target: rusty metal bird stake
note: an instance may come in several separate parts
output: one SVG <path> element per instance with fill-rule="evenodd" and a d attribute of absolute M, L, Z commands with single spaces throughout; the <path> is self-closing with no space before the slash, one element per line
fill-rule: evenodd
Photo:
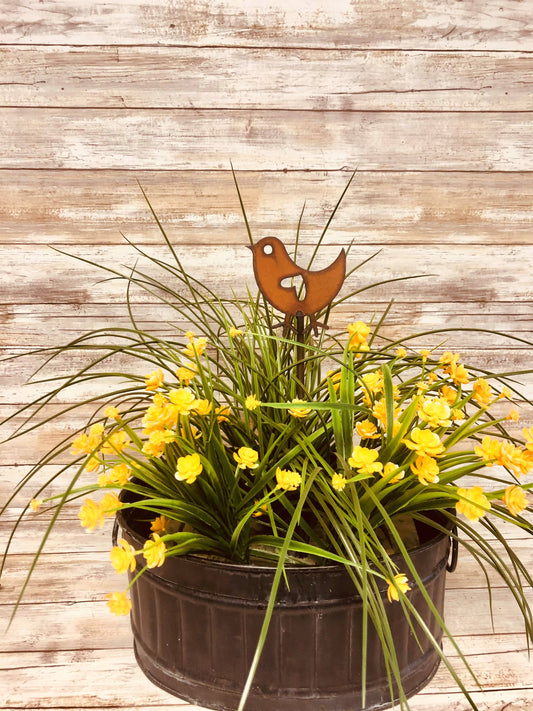
<path fill-rule="evenodd" d="M 298 344 L 296 357 L 297 365 L 298 395 L 303 395 L 304 341 L 304 316 L 310 319 L 309 327 L 317 334 L 319 325 L 315 315 L 331 303 L 341 288 L 345 277 L 346 263 L 346 254 L 343 248 L 333 263 L 326 268 L 318 271 L 307 270 L 300 267 L 290 258 L 283 243 L 275 237 L 266 237 L 250 247 L 253 253 L 253 268 L 256 281 L 261 292 L 267 301 L 278 310 L 286 315 L 283 323 L 285 334 L 291 327 L 291 320 L 296 317 L 296 330 Z M 300 296 L 297 289 L 292 283 L 286 285 L 282 283 L 295 277 L 301 277 L 303 284 L 303 292 Z"/>

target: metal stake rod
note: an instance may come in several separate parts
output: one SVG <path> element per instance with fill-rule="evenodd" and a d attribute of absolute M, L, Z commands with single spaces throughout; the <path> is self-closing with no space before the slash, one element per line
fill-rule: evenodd
<path fill-rule="evenodd" d="M 305 368 L 304 359 L 305 355 L 304 340 L 304 315 L 300 310 L 296 314 L 296 337 L 298 344 L 296 348 L 296 360 L 297 394 L 298 398 L 303 399 L 305 392 L 304 386 L 305 378 Z"/>

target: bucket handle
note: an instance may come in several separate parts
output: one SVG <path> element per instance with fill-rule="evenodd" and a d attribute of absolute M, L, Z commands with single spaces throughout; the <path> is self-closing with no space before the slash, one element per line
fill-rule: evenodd
<path fill-rule="evenodd" d="M 117 546 L 118 540 L 119 523 L 117 518 L 115 518 L 112 533 L 112 543 L 114 547 Z"/>
<path fill-rule="evenodd" d="M 458 558 L 458 548 L 457 527 L 455 524 L 451 530 L 451 534 L 450 538 L 451 542 L 451 559 L 448 560 L 446 567 L 447 571 L 451 573 L 454 572 L 457 566 Z"/>

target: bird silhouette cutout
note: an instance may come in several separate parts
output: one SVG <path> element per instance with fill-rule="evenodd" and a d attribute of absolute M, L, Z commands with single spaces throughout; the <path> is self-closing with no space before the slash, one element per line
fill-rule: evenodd
<path fill-rule="evenodd" d="M 283 243 L 275 237 L 265 237 L 252 246 L 254 275 L 260 291 L 270 304 L 285 314 L 284 326 L 287 331 L 290 327 L 291 319 L 300 313 L 310 318 L 310 325 L 317 334 L 316 314 L 330 304 L 339 291 L 345 278 L 346 262 L 346 254 L 343 248 L 333 263 L 325 269 L 312 271 L 301 268 L 291 259 Z M 300 294 L 295 284 L 284 284 L 285 280 L 301 278 L 304 287 Z"/>

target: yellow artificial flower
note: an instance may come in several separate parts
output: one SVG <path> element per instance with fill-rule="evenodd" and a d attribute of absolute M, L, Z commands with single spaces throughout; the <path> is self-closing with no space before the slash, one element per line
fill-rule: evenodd
<path fill-rule="evenodd" d="M 501 391 L 498 397 L 499 399 L 506 398 L 508 399 L 512 399 L 512 392 L 509 387 L 505 386 L 504 386 Z"/>
<path fill-rule="evenodd" d="M 198 356 L 202 356 L 205 350 L 207 343 L 207 338 L 203 337 L 197 339 L 193 338 L 182 351 L 185 356 L 193 360 Z"/>
<path fill-rule="evenodd" d="M 463 384 L 467 384 L 469 381 L 469 374 L 465 367 L 461 364 L 458 364 L 456 367 L 450 368 L 448 373 L 455 385 Z"/>
<path fill-rule="evenodd" d="M 158 368 L 149 374 L 145 376 L 145 384 L 146 390 L 152 391 L 156 390 L 163 384 L 164 380 L 164 375 L 162 369 Z"/>
<path fill-rule="evenodd" d="M 104 411 L 105 418 L 117 420 L 120 419 L 120 415 L 119 411 L 116 407 L 112 406 L 108 406 Z"/>
<path fill-rule="evenodd" d="M 489 405 L 493 398 L 492 390 L 490 384 L 486 380 L 482 378 L 478 378 L 473 384 L 472 389 L 472 398 L 477 402 L 483 406 Z"/>
<path fill-rule="evenodd" d="M 522 433 L 526 441 L 525 440 L 525 445 L 526 449 L 533 452 L 533 426 L 530 428 L 523 428 Z"/>
<path fill-rule="evenodd" d="M 365 447 L 357 446 L 353 449 L 351 457 L 348 460 L 348 464 L 352 467 L 356 469 L 362 474 L 369 474 L 380 472 L 383 468 L 382 463 L 376 461 L 379 456 L 379 452 L 375 449 L 370 449 Z"/>
<path fill-rule="evenodd" d="M 170 523 L 170 519 L 163 515 L 162 515 L 155 518 L 151 523 L 150 530 L 155 533 L 164 533 L 167 529 Z"/>
<path fill-rule="evenodd" d="M 426 363 L 427 360 L 431 353 L 431 351 L 427 349 L 423 349 L 419 351 L 422 358 L 422 362 L 425 363 Z"/>
<path fill-rule="evenodd" d="M 93 425 L 90 429 L 89 435 L 85 434 L 79 435 L 73 442 L 71 448 L 71 453 L 75 455 L 84 453 L 88 454 L 97 449 L 101 442 L 104 428 L 101 422 Z"/>
<path fill-rule="evenodd" d="M 184 481 L 188 484 L 193 484 L 196 480 L 203 470 L 199 454 L 194 452 L 193 454 L 179 457 L 177 461 L 177 469 L 175 476 L 178 481 Z"/>
<path fill-rule="evenodd" d="M 528 500 L 526 494 L 522 488 L 515 485 L 511 485 L 505 489 L 502 499 L 509 511 L 514 516 L 518 516 L 528 507 Z"/>
<path fill-rule="evenodd" d="M 440 395 L 448 404 L 451 408 L 454 405 L 457 399 L 457 390 L 453 387 L 446 384 L 442 386 L 440 391 Z"/>
<path fill-rule="evenodd" d="M 276 489 L 277 488 L 283 489 L 289 491 L 293 491 L 297 489 L 301 482 L 301 476 L 297 473 L 291 470 L 283 470 L 279 467 L 278 467 L 275 474 L 277 483 Z"/>
<path fill-rule="evenodd" d="M 101 452 L 104 454 L 116 454 L 117 452 L 121 452 L 131 444 L 130 440 L 126 432 L 122 430 L 120 430 L 110 434 L 108 438 L 101 448 Z"/>
<path fill-rule="evenodd" d="M 219 423 L 228 422 L 229 420 L 228 415 L 230 415 L 231 411 L 229 406 L 220 406 L 215 408 L 215 413 L 217 416 L 217 422 Z"/>
<path fill-rule="evenodd" d="M 517 476 L 528 473 L 533 467 L 533 460 L 527 456 L 529 450 L 523 450 L 509 442 L 503 442 L 500 446 L 496 463 L 505 467 Z"/>
<path fill-rule="evenodd" d="M 125 463 L 121 463 L 111 468 L 110 474 L 112 479 L 112 483 L 116 484 L 117 486 L 122 487 L 126 485 L 130 477 L 131 473 L 131 469 Z"/>
<path fill-rule="evenodd" d="M 407 354 L 407 352 L 405 348 L 403 347 L 398 347 L 396 350 L 396 356 L 399 358 L 404 358 Z"/>
<path fill-rule="evenodd" d="M 430 387 L 429 383 L 426 382 L 422 380 L 417 383 L 417 394 L 419 395 L 423 395 Z"/>
<path fill-rule="evenodd" d="M 142 452 L 150 457 L 159 458 L 164 454 L 165 445 L 167 441 L 166 431 L 162 430 L 157 430 L 150 433 L 148 441 L 143 445 Z"/>
<path fill-rule="evenodd" d="M 157 533 L 152 533 L 152 540 L 147 540 L 144 545 L 142 552 L 147 564 L 147 568 L 161 567 L 165 561 L 165 557 L 166 547 L 164 542 Z"/>
<path fill-rule="evenodd" d="M 235 453 L 233 455 L 234 460 L 237 462 L 238 468 L 243 469 L 254 469 L 259 466 L 258 461 L 258 452 L 248 447 L 243 446 Z"/>
<path fill-rule="evenodd" d="M 437 483 L 439 480 L 439 468 L 436 460 L 429 456 L 423 455 L 419 455 L 416 459 L 410 466 L 411 470 L 418 478 L 420 483 L 425 486 L 431 483 Z"/>
<path fill-rule="evenodd" d="M 263 515 L 268 509 L 268 505 L 264 504 L 252 513 L 252 517 L 259 517 Z M 253 506 L 257 506 L 259 502 L 255 501 Z"/>
<path fill-rule="evenodd" d="M 370 407 L 374 395 L 384 392 L 383 391 L 383 375 L 381 369 L 376 371 L 364 374 L 361 378 L 363 386 L 363 402 Z"/>
<path fill-rule="evenodd" d="M 118 616 L 123 615 L 128 615 L 131 609 L 131 602 L 127 596 L 127 592 L 115 592 L 105 595 L 108 599 L 107 605 L 112 613 Z"/>
<path fill-rule="evenodd" d="M 99 504 L 101 510 L 104 516 L 108 516 L 113 517 L 117 511 L 121 508 L 121 504 L 119 498 L 115 492 L 107 492 L 102 498 Z"/>
<path fill-rule="evenodd" d="M 239 336 L 243 335 L 243 331 L 235 327 L 230 327 L 229 331 L 229 335 L 231 338 L 235 338 Z"/>
<path fill-rule="evenodd" d="M 456 353 L 446 352 L 441 357 L 439 361 L 442 365 L 445 374 L 449 375 L 455 384 L 456 385 L 469 383 L 469 376 L 468 372 L 462 364 L 459 364 L 460 355 Z"/>
<path fill-rule="evenodd" d="M 99 487 L 105 487 L 114 485 L 113 478 L 110 471 L 106 471 L 99 476 L 97 480 L 97 483 Z"/>
<path fill-rule="evenodd" d="M 341 372 L 332 370 L 328 370 L 326 376 L 328 381 L 332 384 L 336 393 L 340 387 L 340 383 L 342 376 Z"/>
<path fill-rule="evenodd" d="M 181 383 L 188 385 L 192 379 L 194 379 L 198 373 L 195 367 L 189 366 L 179 366 L 176 371 L 176 376 Z"/>
<path fill-rule="evenodd" d="M 288 411 L 293 417 L 298 418 L 304 418 L 311 412 L 311 408 L 289 408 Z M 296 398 L 291 401 L 295 404 L 304 402 L 306 401 Z"/>
<path fill-rule="evenodd" d="M 98 470 L 100 466 L 100 464 L 99 460 L 95 457 L 91 457 L 86 463 L 85 466 L 85 470 L 90 473 Z"/>
<path fill-rule="evenodd" d="M 432 428 L 443 427 L 447 427 L 452 423 L 450 418 L 451 412 L 450 407 L 446 401 L 442 398 L 429 398 L 421 402 L 418 412 L 420 419 L 428 423 L 428 426 Z"/>
<path fill-rule="evenodd" d="M 438 381 L 439 380 L 439 376 L 434 372 L 431 372 L 427 374 L 427 379 L 428 383 L 432 384 Z"/>
<path fill-rule="evenodd" d="M 355 427 L 356 433 L 363 439 L 376 439 L 380 437 L 380 435 L 377 429 L 376 425 L 368 419 L 357 423 Z"/>
<path fill-rule="evenodd" d="M 506 417 L 506 420 L 515 421 L 519 421 L 520 417 L 520 415 L 518 411 L 514 409 L 510 410 Z"/>
<path fill-rule="evenodd" d="M 490 510 L 491 505 L 480 486 L 476 486 L 469 488 L 458 488 L 456 494 L 464 499 L 456 501 L 456 509 L 458 513 L 462 514 L 468 519 L 473 522 L 477 521 L 484 516 L 486 512 Z"/>
<path fill-rule="evenodd" d="M 78 514 L 82 527 L 89 531 L 93 531 L 97 526 L 102 527 L 104 522 L 104 514 L 100 505 L 91 499 L 86 498 L 84 503 L 80 509 Z"/>
<path fill-rule="evenodd" d="M 445 352 L 439 359 L 439 363 L 446 365 L 455 367 L 458 363 L 460 359 L 460 353 Z"/>
<path fill-rule="evenodd" d="M 249 410 L 254 410 L 261 406 L 261 402 L 254 395 L 250 395 L 246 397 L 245 402 L 245 408 Z"/>
<path fill-rule="evenodd" d="M 435 457 L 444 452 L 444 446 L 439 438 L 438 434 L 426 429 L 422 429 L 415 427 L 411 432 L 411 440 L 405 439 L 401 441 L 410 449 L 416 451 L 418 455 L 423 455 Z"/>
<path fill-rule="evenodd" d="M 356 358 L 359 359 L 361 358 L 363 353 L 369 351 L 370 349 L 369 344 L 365 342 L 360 345 L 356 350 L 357 350 Z"/>
<path fill-rule="evenodd" d="M 370 329 L 368 325 L 361 321 L 357 321 L 348 325 L 347 329 L 349 336 L 349 344 L 348 346 L 350 350 L 357 350 L 362 346 L 367 346 L 366 342 L 367 338 L 370 333 Z"/>
<path fill-rule="evenodd" d="M 475 446 L 474 450 L 475 454 L 485 461 L 486 466 L 492 466 L 499 457 L 500 456 L 501 442 L 492 439 L 488 436 L 484 436 L 482 440 L 481 446 Z"/>
<path fill-rule="evenodd" d="M 387 580 L 388 585 L 387 594 L 389 602 L 395 601 L 399 601 L 400 592 L 403 594 L 412 589 L 411 588 L 408 583 L 408 579 L 406 575 L 402 573 L 399 573 L 394 576 L 393 580 Z"/>
<path fill-rule="evenodd" d="M 161 430 L 166 427 L 173 429 L 176 425 L 178 416 L 178 412 L 175 406 L 171 405 L 165 396 L 160 393 L 156 393 L 153 398 L 153 402 L 148 408 L 142 420 L 143 430 L 143 434 L 147 435 L 156 430 Z"/>
<path fill-rule="evenodd" d="M 39 509 L 43 502 L 42 500 L 38 500 L 34 498 L 33 497 L 29 504 L 31 509 L 35 512 Z"/>
<path fill-rule="evenodd" d="M 197 402 L 194 412 L 200 416 L 207 416 L 211 412 L 213 407 L 212 403 L 205 399 L 201 399 L 196 401 Z"/>
<path fill-rule="evenodd" d="M 176 389 L 169 392 L 169 397 L 170 401 L 175 408 L 177 413 L 180 415 L 188 416 L 196 408 L 198 404 L 193 392 L 188 387 L 181 387 L 183 388 Z"/>
<path fill-rule="evenodd" d="M 387 462 L 380 473 L 383 478 L 387 477 L 399 468 L 395 463 L 391 462 Z M 405 474 L 404 470 L 400 470 L 396 475 L 389 480 L 388 484 L 393 484 L 398 482 L 404 478 Z"/>
<path fill-rule="evenodd" d="M 128 568 L 132 573 L 136 567 L 135 549 L 124 539 L 120 538 L 118 540 L 119 546 L 114 546 L 110 553 L 111 562 L 115 570 L 120 574 L 127 572 Z"/>
<path fill-rule="evenodd" d="M 331 483 L 332 488 L 339 492 L 343 490 L 347 484 L 347 480 L 344 476 L 339 473 L 332 474 Z"/>
<path fill-rule="evenodd" d="M 386 401 L 383 396 L 381 399 L 374 403 L 372 410 L 372 414 L 378 421 L 383 428 L 386 428 L 387 424 L 387 410 Z M 395 404 L 393 406 L 393 419 L 397 421 L 397 419 L 401 413 L 401 408 Z"/>
<path fill-rule="evenodd" d="M 186 336 L 184 337 L 188 338 L 189 341 L 193 341 L 195 336 L 195 334 L 193 331 L 189 330 L 183 334 Z"/>

